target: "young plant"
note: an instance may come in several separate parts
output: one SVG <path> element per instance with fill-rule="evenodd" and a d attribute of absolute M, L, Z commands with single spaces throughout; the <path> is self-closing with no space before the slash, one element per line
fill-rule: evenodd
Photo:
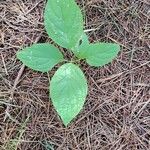
<path fill-rule="evenodd" d="M 62 47 L 67 49 L 72 52 L 79 59 L 77 60 L 85 59 L 87 63 L 91 66 L 95 66 L 97 67 L 102 66 L 112 61 L 117 55 L 121 47 L 117 44 L 111 43 L 97 43 L 91 44 L 88 39 L 87 35 L 84 33 L 83 26 L 84 23 L 82 14 L 78 6 L 74 0 L 48 0 L 45 10 L 44 16 L 44 20 L 45 28 L 50 38 L 56 43 Z M 65 126 L 67 126 L 75 116 L 79 113 L 83 106 L 85 102 L 88 91 L 87 81 L 84 75 L 79 66 L 68 61 L 68 63 L 63 64 L 56 72 L 52 78 L 50 82 L 50 88 L 49 86 L 50 95 L 53 105 L 61 118 Z M 48 43 L 43 43 L 41 44 L 34 44 L 30 47 L 28 47 L 17 53 L 17 58 L 21 60 L 25 65 L 37 71 L 46 72 L 50 71 L 55 65 L 59 63 L 64 61 L 63 56 L 59 49 Z"/>

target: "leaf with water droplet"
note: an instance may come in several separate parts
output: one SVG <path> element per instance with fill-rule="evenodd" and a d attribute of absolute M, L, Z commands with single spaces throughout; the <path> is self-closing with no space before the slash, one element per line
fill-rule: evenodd
<path fill-rule="evenodd" d="M 63 56 L 59 50 L 60 49 L 58 49 L 52 45 L 48 44 L 49 43 L 46 43 L 42 44 L 34 44 L 30 47 L 28 47 L 17 53 L 17 58 L 21 60 L 25 65 L 35 70 L 43 72 L 47 72 L 53 68 L 56 64 L 62 61 L 63 61 Z"/>
<path fill-rule="evenodd" d="M 56 110 L 60 116 L 63 121 L 64 125 L 67 126 L 74 117 L 79 113 L 83 106 L 86 99 L 87 93 L 88 88 L 86 79 L 83 73 L 80 68 L 76 65 L 71 63 L 66 63 L 68 64 L 65 64 L 58 69 L 52 78 L 51 82 L 50 83 L 50 96 L 52 100 L 54 106 Z"/>
<path fill-rule="evenodd" d="M 97 66 L 102 66 L 112 61 L 117 55 L 120 50 L 120 46 L 118 44 L 112 43 L 107 43 L 102 42 L 98 43 L 90 44 L 88 43 L 81 47 L 79 52 L 78 55 L 79 58 L 86 59 L 86 60 L 89 65 L 99 67 Z"/>
<path fill-rule="evenodd" d="M 48 0 L 45 10 L 44 17 L 44 22 L 46 30 L 49 36 L 59 45 L 63 47 L 69 49 L 73 49 L 71 48 L 75 47 L 79 40 L 82 35 L 83 29 L 83 17 L 79 7 L 78 6 L 74 0 Z"/>

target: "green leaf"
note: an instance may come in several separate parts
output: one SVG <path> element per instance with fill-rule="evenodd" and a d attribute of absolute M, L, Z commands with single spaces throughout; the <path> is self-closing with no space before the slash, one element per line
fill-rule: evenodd
<path fill-rule="evenodd" d="M 99 67 L 97 66 L 102 66 L 112 61 L 117 55 L 120 49 L 120 46 L 118 44 L 110 43 L 98 43 L 94 44 L 87 44 L 87 45 L 82 48 L 84 49 L 80 49 L 79 57 L 81 58 L 85 58 L 87 62 L 89 65 Z"/>
<path fill-rule="evenodd" d="M 59 50 L 55 47 L 54 46 L 47 43 L 43 43 L 45 44 L 34 44 L 30 47 L 28 47 L 17 53 L 17 58 L 22 61 L 25 65 L 35 70 L 43 72 L 47 72 L 53 68 L 56 64 L 62 61 L 63 61 L 63 56 Z"/>
<path fill-rule="evenodd" d="M 76 49 L 73 51 L 77 52 L 74 54 L 79 58 L 84 59 L 85 57 L 86 49 L 89 44 L 88 35 L 87 37 L 86 33 L 83 33 L 81 39 L 80 40 L 81 44 L 80 42 L 77 48 L 76 46 Z"/>
<path fill-rule="evenodd" d="M 89 45 L 88 35 L 87 37 L 86 33 L 83 33 L 82 36 L 81 41 L 81 45 L 79 45 L 79 49 L 81 49 L 85 47 L 85 45 L 86 47 L 88 43 Z"/>
<path fill-rule="evenodd" d="M 50 95 L 54 106 L 56 110 L 60 116 L 63 121 L 64 125 L 67 126 L 74 117 L 79 113 L 83 106 L 87 95 L 87 89 L 88 91 L 87 83 L 86 79 L 83 73 L 79 67 L 71 63 L 67 63 L 62 66 L 57 70 L 52 79 L 50 85 Z"/>
<path fill-rule="evenodd" d="M 83 29 L 83 17 L 81 13 L 80 9 L 74 0 L 48 0 L 45 10 L 44 19 L 45 27 L 48 34 L 56 43 L 65 48 L 70 49 L 74 48 L 82 35 Z"/>

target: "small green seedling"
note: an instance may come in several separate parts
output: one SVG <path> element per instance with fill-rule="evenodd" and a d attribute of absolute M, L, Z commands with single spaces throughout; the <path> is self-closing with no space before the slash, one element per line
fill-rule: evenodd
<path fill-rule="evenodd" d="M 109 43 L 97 43 L 91 44 L 89 41 L 87 36 L 84 32 L 83 27 L 84 23 L 82 14 L 78 6 L 74 0 L 48 0 L 45 10 L 44 16 L 44 20 L 45 28 L 50 38 L 56 43 L 60 46 L 67 49 L 72 52 L 78 58 L 78 62 L 83 59 L 91 66 L 95 66 L 97 67 L 102 66 L 112 61 L 117 55 L 121 47 L 117 44 Z M 71 121 L 79 113 L 83 106 L 85 102 L 88 91 L 87 81 L 83 73 L 76 63 L 73 65 L 72 61 L 68 61 L 68 62 L 62 65 L 56 72 L 52 78 L 49 89 L 50 93 L 50 97 L 55 108 L 57 112 L 61 118 L 66 127 Z M 17 53 L 17 58 L 21 60 L 25 65 L 37 71 L 46 72 L 50 71 L 55 65 L 61 62 L 66 62 L 62 54 L 59 49 L 48 43 L 43 43 L 41 44 L 34 44 L 30 47 L 28 47 Z"/>

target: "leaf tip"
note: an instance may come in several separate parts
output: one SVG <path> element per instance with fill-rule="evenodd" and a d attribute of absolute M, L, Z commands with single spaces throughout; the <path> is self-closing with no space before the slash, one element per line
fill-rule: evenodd
<path fill-rule="evenodd" d="M 116 48 L 118 52 L 121 50 L 121 46 L 118 44 L 116 44 Z"/>
<path fill-rule="evenodd" d="M 17 59 L 21 60 L 20 59 L 20 57 L 22 52 L 20 51 L 19 50 L 16 54 Z"/>
<path fill-rule="evenodd" d="M 70 122 L 65 122 L 63 121 L 64 126 L 67 127 L 68 126 Z"/>

